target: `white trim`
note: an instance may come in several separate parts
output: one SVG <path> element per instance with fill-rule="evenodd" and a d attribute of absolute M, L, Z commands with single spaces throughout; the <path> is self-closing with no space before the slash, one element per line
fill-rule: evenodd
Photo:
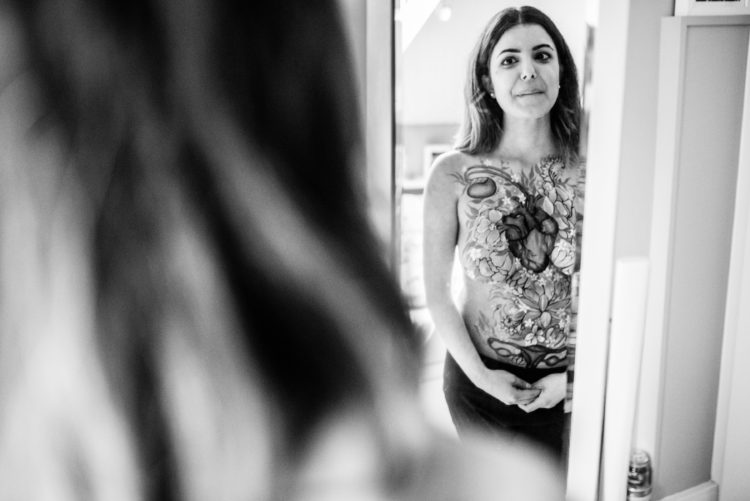
<path fill-rule="evenodd" d="M 365 77 L 365 154 L 367 170 L 367 190 L 370 213 L 376 232 L 383 245 L 389 261 L 393 259 L 394 246 L 393 239 L 393 126 L 393 5 L 392 0 L 366 0 L 365 39 L 366 48 Z"/>
<path fill-rule="evenodd" d="M 668 288 L 668 282 L 671 275 L 671 257 L 674 237 L 672 219 L 676 201 L 676 167 L 679 163 L 679 142 L 677 138 L 681 136 L 684 77 L 685 43 L 672 43 L 676 38 L 683 40 L 686 33 L 686 25 L 673 17 L 662 20 L 662 35 L 660 52 L 656 150 L 655 154 L 654 189 L 649 257 L 651 267 L 644 338 L 644 345 L 639 400 L 636 422 L 635 446 L 650 453 L 654 465 L 658 464 L 658 438 L 661 425 L 661 401 L 663 390 L 664 333 L 669 325 L 665 307 L 669 302 L 671 292 Z"/>
<path fill-rule="evenodd" d="M 631 0 L 601 1 L 594 53 L 596 65 L 593 75 L 591 117 L 588 142 L 586 192 L 584 215 L 579 311 L 569 461 L 567 481 L 567 497 L 579 501 L 594 501 L 598 498 L 606 371 L 607 361 L 619 172 L 621 160 L 622 132 L 624 110 L 628 29 Z"/>
<path fill-rule="evenodd" d="M 719 488 L 716 483 L 710 481 L 663 498 L 659 501 L 718 501 Z"/>
<path fill-rule="evenodd" d="M 639 257 L 617 259 L 615 270 L 614 289 L 612 303 L 612 324 L 607 374 L 605 415 L 601 467 L 602 499 L 607 500 L 624 499 L 627 472 L 631 453 L 634 422 L 643 343 L 643 332 L 648 282 L 648 259 Z"/>
<path fill-rule="evenodd" d="M 746 424 L 750 419 L 750 396 L 747 391 L 747 383 L 750 379 L 750 365 L 744 362 L 744 357 L 750 348 L 750 340 L 744 334 L 750 333 L 750 312 L 747 307 L 750 302 L 750 216 L 750 46 L 746 69 L 743 116 L 736 188 L 735 208 L 732 237 L 732 243 L 723 338 L 722 357 L 712 468 L 712 479 L 722 486 L 722 493 L 728 499 L 737 499 L 750 492 L 750 479 L 744 472 L 747 466 L 739 463 L 746 463 L 750 444 L 750 433 L 746 429 Z"/>
<path fill-rule="evenodd" d="M 676 0 L 675 9 L 675 15 L 681 16 L 696 15 L 743 15 L 750 14 L 750 6 L 748 0 L 732 1 L 725 0 L 719 1 Z"/>

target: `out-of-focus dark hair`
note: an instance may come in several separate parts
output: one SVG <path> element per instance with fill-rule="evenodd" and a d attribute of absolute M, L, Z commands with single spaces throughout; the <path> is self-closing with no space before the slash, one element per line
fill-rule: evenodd
<path fill-rule="evenodd" d="M 545 14 L 534 7 L 524 6 L 519 8 L 511 7 L 498 12 L 488 23 L 478 40 L 469 58 L 468 72 L 464 92 L 464 115 L 455 146 L 458 150 L 470 154 L 479 154 L 491 152 L 499 143 L 503 133 L 503 112 L 496 101 L 489 94 L 483 84 L 483 77 L 489 76 L 489 60 L 495 46 L 505 32 L 518 25 L 535 24 L 543 28 L 554 42 L 560 62 L 560 88 L 557 100 L 550 113 L 552 130 L 558 147 L 565 158 L 572 161 L 578 160 L 581 108 L 576 65 L 566 41 L 552 20 Z"/>
<path fill-rule="evenodd" d="M 0 262 L 3 284 L 0 293 L 0 474 L 2 489 L 30 489 L 59 488 L 57 499 L 220 499 L 283 499 L 278 472 L 293 469 L 313 431 L 333 410 L 349 404 L 367 407 L 387 457 L 397 458 L 404 431 L 394 402 L 417 385 L 416 345 L 409 320 L 365 213 L 359 118 L 345 39 L 334 0 L 288 0 L 276 2 L 194 0 L 22 0 L 5 2 L 0 14 L 14 34 L 19 59 L 0 96 L 0 120 L 9 107 L 30 120 L 12 124 L 19 142 L 8 143 L 1 157 Z M 21 463 L 36 469 L 34 477 L 15 476 Z M 73 485 L 50 480 L 75 479 Z"/>

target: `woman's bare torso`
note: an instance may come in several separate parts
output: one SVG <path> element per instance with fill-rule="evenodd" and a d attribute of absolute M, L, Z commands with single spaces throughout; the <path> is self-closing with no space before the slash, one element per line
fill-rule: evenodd
<path fill-rule="evenodd" d="M 576 214 L 574 200 L 577 169 L 566 167 L 559 158 L 545 158 L 532 167 L 506 161 L 489 161 L 467 156 L 467 162 L 453 174 L 458 189 L 457 212 L 459 224 L 457 251 L 462 271 L 463 284 L 459 308 L 476 349 L 483 355 L 518 366 L 530 368 L 547 368 L 565 366 L 567 353 L 566 344 L 571 315 L 571 294 L 570 279 L 575 262 L 575 228 Z"/>

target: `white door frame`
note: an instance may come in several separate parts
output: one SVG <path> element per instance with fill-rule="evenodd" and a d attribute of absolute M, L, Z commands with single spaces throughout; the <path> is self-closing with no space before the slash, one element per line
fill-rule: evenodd
<path fill-rule="evenodd" d="M 726 312 L 724 326 L 721 369 L 712 466 L 712 480 L 721 486 L 721 500 L 743 499 L 750 490 L 750 478 L 747 474 L 747 460 L 750 455 L 750 429 L 747 425 L 750 421 L 750 365 L 742 357 L 750 352 L 750 263 L 750 47 L 746 72 L 741 140 L 736 193 Z"/>
<path fill-rule="evenodd" d="M 592 74 L 593 89 L 588 143 L 579 307 L 570 446 L 567 483 L 567 498 L 578 501 L 594 501 L 598 500 L 607 365 L 613 283 L 614 257 L 617 205 L 625 95 L 628 28 L 631 0 L 600 0 L 594 47 L 594 70 Z"/>

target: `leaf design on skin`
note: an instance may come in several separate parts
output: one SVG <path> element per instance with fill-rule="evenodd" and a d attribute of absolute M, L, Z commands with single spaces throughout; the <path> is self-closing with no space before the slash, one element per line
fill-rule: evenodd
<path fill-rule="evenodd" d="M 529 278 L 524 267 L 517 268 L 506 277 L 506 282 L 511 286 L 515 288 L 523 288 L 529 282 Z"/>
<path fill-rule="evenodd" d="M 568 206 L 564 203 L 560 201 L 554 202 L 554 208 L 559 215 L 562 216 L 563 220 L 567 220 L 570 216 L 572 211 L 572 206 Z"/>
<path fill-rule="evenodd" d="M 546 310 L 549 304 L 549 297 L 546 295 L 541 295 L 539 299 L 539 305 L 538 307 L 540 311 L 542 311 Z"/>
<path fill-rule="evenodd" d="M 501 271 L 506 274 L 512 267 L 513 261 L 510 255 L 506 252 L 493 252 L 490 257 L 492 264 Z"/>
<path fill-rule="evenodd" d="M 547 197 L 543 198 L 542 207 L 543 211 L 549 215 L 550 215 L 554 213 L 554 205 L 551 199 Z"/>
<path fill-rule="evenodd" d="M 449 175 L 459 184 L 464 186 L 468 184 L 468 181 L 466 177 L 465 173 L 462 173 L 454 172 Z"/>
<path fill-rule="evenodd" d="M 549 312 L 545 311 L 543 312 L 542 312 L 538 320 L 538 324 L 543 328 L 548 328 L 551 322 L 552 318 L 551 314 Z M 546 306 L 541 306 L 542 309 L 546 309 Z"/>

